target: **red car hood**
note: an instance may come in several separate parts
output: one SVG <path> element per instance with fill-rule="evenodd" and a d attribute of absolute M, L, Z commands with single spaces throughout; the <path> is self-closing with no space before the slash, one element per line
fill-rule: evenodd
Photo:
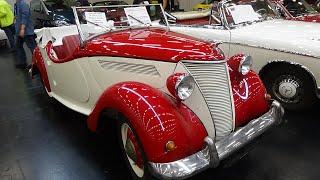
<path fill-rule="evenodd" d="M 307 15 L 296 17 L 294 17 L 293 20 L 303 21 L 310 22 L 320 22 L 320 14 L 309 14 L 311 15 Z"/>
<path fill-rule="evenodd" d="M 192 37 L 173 32 L 167 31 L 161 28 L 149 28 L 147 29 L 137 29 L 127 30 L 103 34 L 93 39 L 87 43 L 83 52 L 87 56 L 114 56 L 154 60 L 170 62 L 178 62 L 181 60 L 199 60 L 203 61 L 218 60 L 222 60 L 225 58 L 222 52 L 215 44 L 206 42 Z"/>

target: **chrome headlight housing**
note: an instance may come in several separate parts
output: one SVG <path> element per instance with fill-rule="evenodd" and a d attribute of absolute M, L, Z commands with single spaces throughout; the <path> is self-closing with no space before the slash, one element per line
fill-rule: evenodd
<path fill-rule="evenodd" d="M 194 78 L 192 76 L 188 75 L 181 75 L 177 81 L 175 87 L 177 95 L 181 100 L 185 100 L 190 97 L 194 89 L 195 83 Z"/>
<path fill-rule="evenodd" d="M 253 61 L 252 57 L 250 56 L 243 56 L 242 59 L 239 64 L 239 72 L 243 75 L 245 75 L 249 73 L 252 67 Z"/>

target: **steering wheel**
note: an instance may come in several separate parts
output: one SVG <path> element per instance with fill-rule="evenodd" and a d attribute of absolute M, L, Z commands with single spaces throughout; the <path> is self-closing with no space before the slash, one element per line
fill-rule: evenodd
<path fill-rule="evenodd" d="M 255 12 L 258 13 L 261 15 L 267 14 L 267 10 L 263 8 L 260 9 Z"/>

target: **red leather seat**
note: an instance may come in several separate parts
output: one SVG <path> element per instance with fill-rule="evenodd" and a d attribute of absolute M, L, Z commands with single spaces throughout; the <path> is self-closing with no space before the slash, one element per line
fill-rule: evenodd
<path fill-rule="evenodd" d="M 79 35 L 69 35 L 71 36 L 67 36 L 63 37 L 62 41 L 62 45 L 60 46 L 56 46 L 53 48 L 59 60 L 60 60 L 64 61 L 66 58 L 69 59 L 68 57 L 71 57 L 76 49 L 80 46 L 80 39 Z"/>

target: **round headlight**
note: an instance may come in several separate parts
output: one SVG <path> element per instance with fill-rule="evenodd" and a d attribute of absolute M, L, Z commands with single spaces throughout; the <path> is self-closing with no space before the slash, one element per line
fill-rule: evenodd
<path fill-rule="evenodd" d="M 253 60 L 251 56 L 243 56 L 242 60 L 240 61 L 239 68 L 239 72 L 243 75 L 244 75 L 248 74 L 252 67 Z"/>
<path fill-rule="evenodd" d="M 181 100 L 185 100 L 190 97 L 194 89 L 195 83 L 195 82 L 192 76 L 188 75 L 181 75 L 177 81 L 175 87 L 177 94 L 177 95 Z"/>

